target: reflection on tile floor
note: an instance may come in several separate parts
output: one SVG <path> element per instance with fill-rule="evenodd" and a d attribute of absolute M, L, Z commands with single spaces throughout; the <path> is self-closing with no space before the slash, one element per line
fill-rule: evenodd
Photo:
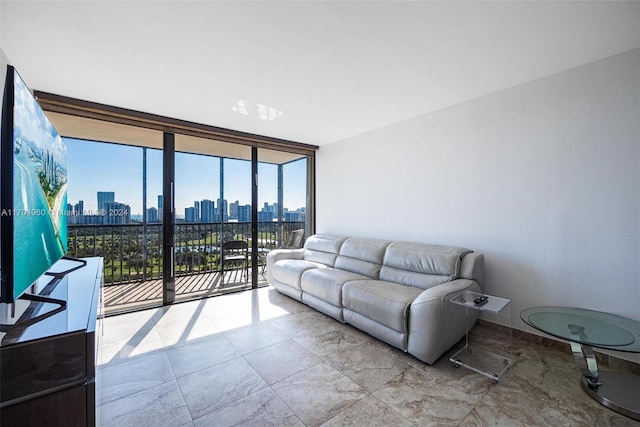
<path fill-rule="evenodd" d="M 475 326 L 470 338 L 499 354 L 509 354 L 515 364 L 496 385 L 486 377 L 463 368 L 455 368 L 448 359 L 462 342 L 432 365 L 428 365 L 357 330 L 323 315 L 269 288 L 249 291 L 105 318 L 99 344 L 96 392 L 98 426 L 231 426 L 235 425 L 276 426 L 426 426 L 433 425 L 472 426 L 640 426 L 637 422 L 609 410 L 588 397 L 578 384 L 579 372 L 569 352 L 505 336 L 486 326 Z"/>

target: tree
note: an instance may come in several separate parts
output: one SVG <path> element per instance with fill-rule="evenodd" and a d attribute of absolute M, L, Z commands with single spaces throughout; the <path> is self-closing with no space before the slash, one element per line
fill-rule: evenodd
<path fill-rule="evenodd" d="M 141 270 L 142 270 L 144 265 L 144 261 L 143 258 L 135 258 L 133 259 L 129 259 L 128 264 L 129 268 L 133 268 L 136 272 L 136 275 L 139 275 Z"/>

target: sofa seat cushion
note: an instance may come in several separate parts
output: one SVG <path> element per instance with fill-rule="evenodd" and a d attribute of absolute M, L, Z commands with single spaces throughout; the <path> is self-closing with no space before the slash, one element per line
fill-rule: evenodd
<path fill-rule="evenodd" d="M 301 290 L 301 278 L 304 272 L 313 269 L 321 269 L 328 268 L 326 265 L 305 260 L 298 260 L 286 259 L 284 260 L 280 260 L 274 263 L 272 271 L 272 275 L 275 280 Z"/>
<path fill-rule="evenodd" d="M 301 286 L 304 293 L 312 295 L 337 307 L 342 307 L 342 288 L 345 283 L 352 280 L 356 280 L 369 279 L 369 277 L 340 269 L 325 268 L 323 269 L 314 269 L 305 271 L 302 276 Z"/>
<path fill-rule="evenodd" d="M 419 294 L 423 292 L 422 289 L 379 280 L 361 280 L 346 282 L 343 289 L 343 308 L 354 312 L 401 333 L 407 333 L 408 310 L 411 304 Z"/>

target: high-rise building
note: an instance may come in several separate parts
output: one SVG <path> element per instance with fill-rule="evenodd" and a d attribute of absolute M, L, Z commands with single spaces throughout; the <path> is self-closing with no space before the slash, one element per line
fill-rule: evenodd
<path fill-rule="evenodd" d="M 251 205 L 246 205 L 242 206 L 238 206 L 237 210 L 238 216 L 238 218 L 237 218 L 239 222 L 250 222 L 251 220 Z"/>
<path fill-rule="evenodd" d="M 158 202 L 158 220 L 159 222 L 163 222 L 163 195 L 159 195 L 157 196 Z"/>
<path fill-rule="evenodd" d="M 52 187 L 56 187 L 61 183 L 59 182 L 64 176 L 59 175 L 58 170 L 59 166 L 55 162 L 53 154 L 52 155 L 47 148 L 46 153 L 42 152 L 42 172 L 44 175 L 45 179 L 49 182 Z"/>
<path fill-rule="evenodd" d="M 97 206 L 98 210 L 104 210 L 106 209 L 105 205 L 108 203 L 114 203 L 115 201 L 115 192 L 111 192 L 99 191 L 97 193 Z"/>
<path fill-rule="evenodd" d="M 109 203 L 105 203 L 105 207 L 104 224 L 128 224 L 130 221 L 131 211 L 130 206 L 122 203 L 114 202 Z"/>
<path fill-rule="evenodd" d="M 305 213 L 300 211 L 293 211 L 291 212 L 286 212 L 284 217 L 285 221 L 289 221 L 300 222 L 305 220 Z"/>
<path fill-rule="evenodd" d="M 219 208 L 218 214 L 216 220 L 220 221 L 220 210 L 222 210 L 222 221 L 224 222 L 228 221 L 228 207 L 227 200 L 222 200 L 219 198 L 217 202 L 218 202 L 218 210 Z"/>
<path fill-rule="evenodd" d="M 259 212 L 258 213 L 258 221 L 261 222 L 272 222 L 274 218 L 274 213 L 269 211 L 265 211 L 264 209 Z"/>
<path fill-rule="evenodd" d="M 76 220 L 76 215 L 77 215 L 74 211 L 72 203 L 68 203 L 66 207 L 66 211 L 67 223 L 72 225 L 77 223 Z"/>
<path fill-rule="evenodd" d="M 74 205 L 74 209 L 75 215 L 84 215 L 84 204 L 83 200 L 79 200 L 77 204 Z"/>
<path fill-rule="evenodd" d="M 215 205 L 213 201 L 206 199 L 200 202 L 201 212 L 200 218 L 202 222 L 207 223 L 211 222 L 215 222 L 216 218 L 215 217 Z"/>
<path fill-rule="evenodd" d="M 279 211 L 279 204 L 277 203 L 272 204 L 272 205 L 267 202 L 263 203 L 263 207 L 259 213 L 259 217 L 261 216 L 265 222 L 269 220 L 266 218 L 270 218 L 274 219 L 278 217 Z"/>
<path fill-rule="evenodd" d="M 147 209 L 147 222 L 150 223 L 158 222 L 158 210 L 154 207 L 150 207 L 152 208 Z"/>
<path fill-rule="evenodd" d="M 198 201 L 194 201 L 194 210 L 195 210 L 194 214 L 194 218 L 193 222 L 201 222 L 200 212 L 201 212 L 200 206 L 200 202 Z"/>
<path fill-rule="evenodd" d="M 236 201 L 230 204 L 229 207 L 229 219 L 239 219 L 238 213 L 238 209 L 240 205 L 238 200 L 236 200 Z"/>
<path fill-rule="evenodd" d="M 196 212 L 195 207 L 189 207 L 185 208 L 185 222 L 190 223 L 197 222 L 196 217 Z"/>

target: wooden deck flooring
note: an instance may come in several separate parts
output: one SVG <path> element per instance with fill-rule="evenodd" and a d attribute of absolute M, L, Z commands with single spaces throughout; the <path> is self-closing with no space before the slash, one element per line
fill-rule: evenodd
<path fill-rule="evenodd" d="M 220 272 L 213 272 L 176 277 L 176 301 L 213 296 L 228 292 L 251 289 L 250 276 L 251 272 L 249 270 L 249 280 L 241 269 L 225 271 L 223 283 Z M 162 279 L 154 279 L 149 281 L 103 286 L 103 297 L 105 314 L 111 314 L 121 311 L 127 311 L 148 306 L 157 306 L 162 304 Z M 267 286 L 266 278 L 258 274 L 258 286 Z"/>

